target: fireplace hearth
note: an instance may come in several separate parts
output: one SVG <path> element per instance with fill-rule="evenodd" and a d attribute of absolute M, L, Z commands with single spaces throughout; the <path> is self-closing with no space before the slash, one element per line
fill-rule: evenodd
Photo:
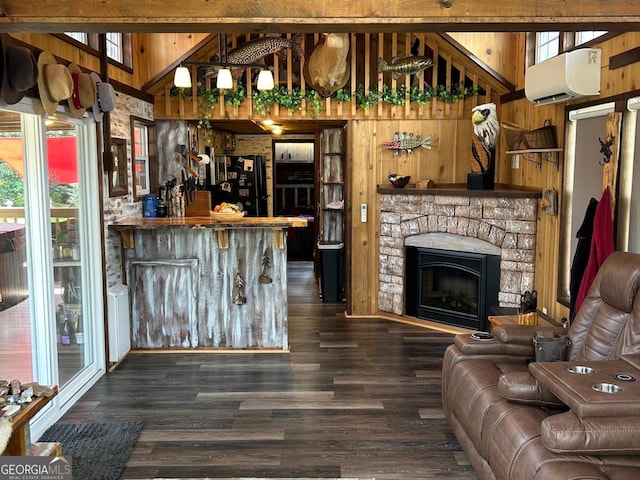
<path fill-rule="evenodd" d="M 500 278 L 500 256 L 496 255 L 407 246 L 405 254 L 406 265 L 405 302 L 405 314 L 423 319 L 478 330 L 488 330 L 487 313 L 490 307 L 498 306 L 498 297 Z"/>

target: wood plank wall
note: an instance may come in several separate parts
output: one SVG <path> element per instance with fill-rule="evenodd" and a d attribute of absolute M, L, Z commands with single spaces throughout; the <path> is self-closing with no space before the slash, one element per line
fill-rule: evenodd
<path fill-rule="evenodd" d="M 602 49 L 601 92 L 600 97 L 588 97 L 565 104 L 537 107 L 525 99 L 506 103 L 501 106 L 500 118 L 530 128 L 540 127 L 549 118 L 557 128 L 557 134 L 560 148 L 565 146 L 565 120 L 568 110 L 592 103 L 595 99 L 600 103 L 615 100 L 622 100 L 626 97 L 640 95 L 640 63 L 634 63 L 618 69 L 609 70 L 609 62 L 611 57 L 638 47 L 640 43 L 640 33 L 629 32 L 593 46 Z M 556 319 L 569 316 L 569 311 L 565 306 L 557 301 L 559 252 L 561 225 L 564 220 L 560 215 L 554 216 L 543 214 L 539 208 L 538 215 L 538 237 L 536 259 L 536 287 L 538 291 L 538 305 L 546 307 L 550 316 Z M 562 205 L 562 187 L 564 168 L 564 156 L 560 156 L 560 170 L 556 171 L 555 166 L 548 163 L 544 164 L 541 169 L 535 164 L 520 159 L 520 168 L 516 169 L 511 168 L 511 157 L 506 155 L 504 142 L 501 142 L 497 167 L 498 181 L 502 182 L 539 188 L 543 191 L 552 188 L 560 191 L 559 200 Z"/>

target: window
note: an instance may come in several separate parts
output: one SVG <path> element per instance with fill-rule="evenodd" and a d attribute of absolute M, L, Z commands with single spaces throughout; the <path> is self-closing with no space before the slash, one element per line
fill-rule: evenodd
<path fill-rule="evenodd" d="M 529 60 L 529 65 L 541 62 L 562 53 L 573 49 L 579 46 L 589 42 L 608 33 L 607 31 L 581 31 L 577 32 L 543 32 L 531 33 L 527 35 L 527 56 Z"/>
<path fill-rule="evenodd" d="M 88 44 L 88 37 L 87 33 L 81 32 L 65 32 L 65 36 L 66 35 L 76 40 L 81 43 L 86 44 Z"/>
<path fill-rule="evenodd" d="M 131 147 L 133 187 L 133 194 L 134 200 L 151 193 L 157 192 L 158 188 L 157 147 L 155 146 L 156 138 L 156 129 L 153 122 L 139 117 L 131 116 Z"/>
<path fill-rule="evenodd" d="M 552 57 L 557 55 L 560 51 L 560 32 L 537 32 L 536 35 L 535 63 L 539 63 Z"/>
<path fill-rule="evenodd" d="M 117 62 L 122 63 L 123 55 L 123 35 L 120 33 L 115 33 L 111 32 L 106 34 L 107 56 Z"/>
<path fill-rule="evenodd" d="M 148 142 L 147 126 L 135 123 L 134 128 L 133 146 L 134 152 L 134 174 L 136 194 L 137 196 L 145 195 L 150 193 L 149 184 L 149 165 Z"/>
<path fill-rule="evenodd" d="M 130 33 L 109 32 L 105 34 L 106 48 L 105 46 L 107 56 L 112 63 L 132 68 L 133 64 L 132 59 L 132 37 Z M 64 35 L 57 35 L 70 41 L 80 48 L 85 50 L 93 54 L 99 54 L 100 50 L 100 35 L 96 33 L 72 32 L 65 32 Z"/>
<path fill-rule="evenodd" d="M 581 45 L 591 40 L 601 36 L 607 33 L 607 31 L 582 31 L 576 33 L 575 40 L 575 45 Z"/>

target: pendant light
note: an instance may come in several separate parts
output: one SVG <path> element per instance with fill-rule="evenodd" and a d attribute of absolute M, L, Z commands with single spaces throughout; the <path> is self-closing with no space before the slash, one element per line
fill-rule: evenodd
<path fill-rule="evenodd" d="M 261 69 L 258 76 L 257 81 L 257 89 L 262 91 L 263 90 L 272 90 L 274 87 L 274 79 L 271 71 L 267 69 Z"/>
<path fill-rule="evenodd" d="M 189 69 L 181 64 L 178 68 L 177 66 L 174 76 L 174 85 L 179 88 L 191 88 L 192 84 L 191 77 Z"/>
<path fill-rule="evenodd" d="M 219 69 L 217 73 L 216 86 L 219 89 L 229 89 L 233 88 L 233 79 L 229 68 L 224 67 Z"/>

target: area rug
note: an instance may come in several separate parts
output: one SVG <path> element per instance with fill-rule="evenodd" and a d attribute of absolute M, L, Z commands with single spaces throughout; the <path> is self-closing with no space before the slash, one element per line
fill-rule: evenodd
<path fill-rule="evenodd" d="M 132 450 L 142 428 L 142 421 L 129 421 L 116 423 L 54 424 L 40 437 L 39 442 L 60 442 L 62 446 L 62 452 L 64 457 L 72 462 L 72 476 L 74 480 L 117 480 L 123 472 Z"/>

